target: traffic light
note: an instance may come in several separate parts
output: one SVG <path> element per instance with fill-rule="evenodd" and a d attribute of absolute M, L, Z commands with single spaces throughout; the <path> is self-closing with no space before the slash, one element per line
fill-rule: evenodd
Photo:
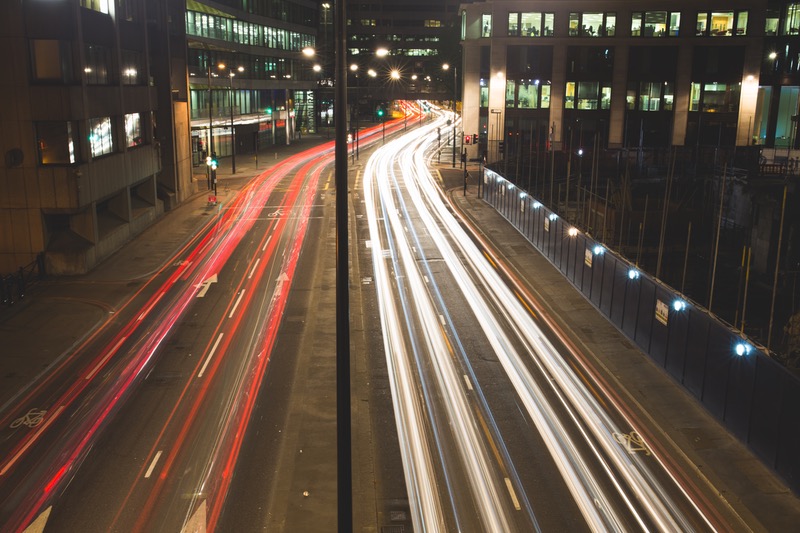
<path fill-rule="evenodd" d="M 472 144 L 477 145 L 478 143 L 478 134 L 473 134 L 472 137 Z"/>
<path fill-rule="evenodd" d="M 504 141 L 499 141 L 499 152 L 501 155 L 505 153 Z"/>
<path fill-rule="evenodd" d="M 464 144 L 471 144 L 471 136 L 469 135 L 465 135 L 464 140 Z"/>
<path fill-rule="evenodd" d="M 376 111 L 377 117 L 382 119 L 383 118 L 385 114 L 385 110 L 383 106 L 379 106 Z"/>
<path fill-rule="evenodd" d="M 265 110 L 265 113 L 269 115 L 271 115 L 273 111 L 271 107 L 267 107 Z"/>

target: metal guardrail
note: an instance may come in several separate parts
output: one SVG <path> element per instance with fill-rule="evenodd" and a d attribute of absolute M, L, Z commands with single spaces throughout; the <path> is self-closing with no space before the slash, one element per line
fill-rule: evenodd
<path fill-rule="evenodd" d="M 21 266 L 16 273 L 4 275 L 0 275 L 0 303 L 7 305 L 12 305 L 25 297 L 26 292 L 31 285 L 45 276 L 45 270 L 44 253 L 39 253 L 34 261 L 25 266 Z"/>

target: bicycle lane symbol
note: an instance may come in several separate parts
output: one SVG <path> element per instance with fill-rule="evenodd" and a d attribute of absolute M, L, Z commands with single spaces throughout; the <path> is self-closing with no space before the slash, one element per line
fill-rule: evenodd
<path fill-rule="evenodd" d="M 634 430 L 629 433 L 613 433 L 614 439 L 620 444 L 627 449 L 629 454 L 634 454 L 638 452 L 644 452 L 647 456 L 651 455 L 651 452 L 649 448 L 637 431 Z"/>
<path fill-rule="evenodd" d="M 41 410 L 36 408 L 32 408 L 24 415 L 16 419 L 10 424 L 10 428 L 14 429 L 24 425 L 30 428 L 33 428 L 41 424 L 47 411 L 48 410 Z"/>

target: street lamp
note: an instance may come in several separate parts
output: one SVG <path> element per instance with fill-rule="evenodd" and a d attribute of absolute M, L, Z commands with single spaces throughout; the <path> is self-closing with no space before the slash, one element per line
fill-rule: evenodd
<path fill-rule="evenodd" d="M 231 170 L 232 174 L 236 174 L 236 165 L 235 161 L 236 149 L 234 121 L 233 106 L 233 89 L 232 84 L 235 73 L 232 68 L 228 68 L 229 72 L 229 96 L 230 116 L 230 120 L 232 156 L 232 161 Z M 218 68 L 223 71 L 227 66 L 223 63 L 219 63 Z M 243 72 L 245 70 L 243 66 L 239 66 L 236 70 L 239 72 Z"/>
<path fill-rule="evenodd" d="M 454 121 L 456 116 L 456 111 L 457 105 L 456 107 L 457 97 L 457 67 L 454 66 L 453 69 L 454 78 L 454 82 L 453 105 L 452 105 L 454 116 Z M 449 63 L 445 63 L 441 66 L 444 71 L 448 71 L 450 67 Z"/>
<path fill-rule="evenodd" d="M 212 70 L 210 62 L 207 64 L 208 86 L 208 101 L 209 123 L 208 156 L 212 159 L 216 159 L 215 149 L 214 151 L 213 133 L 212 94 L 211 78 L 212 74 Z M 210 171 L 207 185 L 210 190 L 211 188 L 211 180 L 216 177 L 211 175 Z M 210 161 L 207 157 L 207 162 Z"/>

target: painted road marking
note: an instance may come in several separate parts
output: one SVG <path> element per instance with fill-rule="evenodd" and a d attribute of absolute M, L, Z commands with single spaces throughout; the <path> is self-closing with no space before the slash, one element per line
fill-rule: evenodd
<path fill-rule="evenodd" d="M 200 284 L 194 286 L 200 289 L 199 290 L 196 296 L 198 298 L 204 298 L 210 287 L 212 283 L 218 283 L 218 278 L 217 274 L 214 274 L 208 278 Z"/>
<path fill-rule="evenodd" d="M 36 432 L 25 444 L 6 464 L 0 472 L 0 476 L 4 475 L 13 465 L 27 450 L 38 438 L 44 431 L 58 416 L 65 406 L 58 407 L 53 415 L 47 418 L 44 424 L 40 425 Z"/>
<path fill-rule="evenodd" d="M 463 375 L 464 380 L 469 391 L 473 390 L 470 379 L 469 378 L 467 375 Z"/>
<path fill-rule="evenodd" d="M 245 290 L 243 289 L 240 293 L 229 315 L 228 314 L 228 318 L 232 318 L 244 294 Z"/>
<path fill-rule="evenodd" d="M 626 448 L 629 454 L 634 454 L 638 452 L 644 452 L 647 456 L 651 455 L 651 452 L 649 448 L 637 431 L 634 430 L 627 434 L 619 433 L 612 433 L 615 440 Z"/>
<path fill-rule="evenodd" d="M 218 337 L 204 363 L 197 377 L 200 378 L 202 377 L 206 369 L 206 368 L 214 354 L 224 334 L 221 332 Z"/>
<path fill-rule="evenodd" d="M 251 271 L 248 276 L 248 279 L 251 279 L 260 261 L 260 257 L 259 259 L 258 257 Z"/>
<path fill-rule="evenodd" d="M 265 243 L 262 248 L 262 252 L 265 251 L 266 251 L 267 246 L 269 243 L 272 237 L 272 235 L 270 235 L 265 242 Z"/>
<path fill-rule="evenodd" d="M 521 510 L 520 504 L 516 495 L 510 479 L 506 476 L 505 482 L 513 503 L 515 510 Z"/>
<path fill-rule="evenodd" d="M 159 450 L 155 455 L 149 467 L 144 476 L 144 478 L 149 478 L 151 475 L 163 451 Z"/>

